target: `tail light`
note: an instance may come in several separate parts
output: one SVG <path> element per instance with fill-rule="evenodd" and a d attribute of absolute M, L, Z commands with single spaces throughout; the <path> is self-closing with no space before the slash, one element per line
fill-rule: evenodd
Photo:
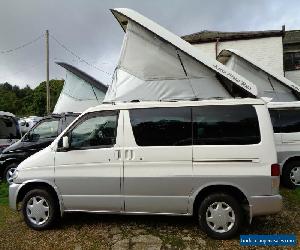
<path fill-rule="evenodd" d="M 280 176 L 280 165 L 276 163 L 277 164 L 272 164 L 271 167 L 271 176 Z"/>

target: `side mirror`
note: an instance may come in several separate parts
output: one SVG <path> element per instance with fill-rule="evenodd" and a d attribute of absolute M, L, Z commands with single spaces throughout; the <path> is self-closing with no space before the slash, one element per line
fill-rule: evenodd
<path fill-rule="evenodd" d="M 68 136 L 65 136 L 61 139 L 63 139 L 63 148 L 65 149 L 69 149 L 69 140 Z"/>

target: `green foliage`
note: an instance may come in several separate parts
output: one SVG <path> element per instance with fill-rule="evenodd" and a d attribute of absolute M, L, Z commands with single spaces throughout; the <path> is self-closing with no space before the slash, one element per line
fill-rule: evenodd
<path fill-rule="evenodd" d="M 0 205 L 8 205 L 8 185 L 6 183 L 2 182 L 0 182 Z"/>
<path fill-rule="evenodd" d="M 35 89 L 31 89 L 28 85 L 24 88 L 20 88 L 17 86 L 12 86 L 11 84 L 7 83 L 0 84 L 0 110 L 10 112 L 18 116 L 24 116 L 33 115 L 44 116 L 46 113 L 46 82 L 41 82 Z M 51 113 L 54 108 L 63 86 L 65 80 L 49 80 L 50 90 L 50 95 Z"/>

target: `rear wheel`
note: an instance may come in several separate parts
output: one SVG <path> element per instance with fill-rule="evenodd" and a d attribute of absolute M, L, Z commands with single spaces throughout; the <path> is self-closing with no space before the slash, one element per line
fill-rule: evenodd
<path fill-rule="evenodd" d="M 203 200 L 199 207 L 198 214 L 199 223 L 201 227 L 207 234 L 209 236 L 216 239 L 227 239 L 231 238 L 237 234 L 241 227 L 243 218 L 242 215 L 242 211 L 241 207 L 235 198 L 227 194 L 223 193 L 216 193 L 210 195 Z"/>
<path fill-rule="evenodd" d="M 6 181 L 9 185 L 13 183 L 13 175 L 18 166 L 16 163 L 13 163 L 8 166 L 6 168 L 4 172 L 4 177 Z"/>
<path fill-rule="evenodd" d="M 57 203 L 54 197 L 48 191 L 41 189 L 35 189 L 28 192 L 25 196 L 23 200 L 23 204 L 22 211 L 24 219 L 27 225 L 31 228 L 37 230 L 41 230 L 46 229 L 52 227 L 59 217 L 59 211 Z"/>
<path fill-rule="evenodd" d="M 300 187 L 300 161 L 291 161 L 293 162 L 288 162 L 288 163 L 284 165 L 282 172 L 282 177 L 281 175 L 282 182 L 284 186 L 291 189 L 295 189 L 296 187 Z"/>

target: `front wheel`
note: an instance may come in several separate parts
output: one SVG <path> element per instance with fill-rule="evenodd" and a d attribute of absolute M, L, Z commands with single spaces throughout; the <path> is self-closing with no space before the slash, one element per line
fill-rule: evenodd
<path fill-rule="evenodd" d="M 40 230 L 49 228 L 54 225 L 59 216 L 59 213 L 57 203 L 52 195 L 48 191 L 41 189 L 35 189 L 28 192 L 25 196 L 23 200 L 23 204 L 22 211 L 24 219 L 27 225 L 31 228 L 36 230 Z"/>
<path fill-rule="evenodd" d="M 201 227 L 207 234 L 209 236 L 215 239 L 227 239 L 231 238 L 237 234 L 240 229 L 242 225 L 243 218 L 242 214 L 242 210 L 239 204 L 236 199 L 229 195 L 224 193 L 216 193 L 210 195 L 203 200 L 199 207 L 198 214 L 199 223 Z"/>
<path fill-rule="evenodd" d="M 284 186 L 291 189 L 295 189 L 296 187 L 300 187 L 300 161 L 293 161 L 284 165 L 282 172 L 282 177 L 281 175 L 282 182 Z"/>

